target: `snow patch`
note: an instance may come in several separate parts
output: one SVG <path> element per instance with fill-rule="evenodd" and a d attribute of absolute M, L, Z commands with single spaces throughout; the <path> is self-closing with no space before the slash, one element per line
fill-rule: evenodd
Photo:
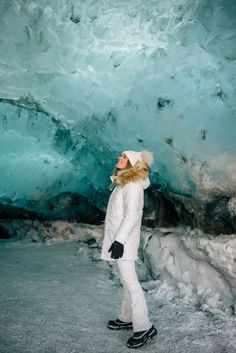
<path fill-rule="evenodd" d="M 235 259 L 236 249 L 236 239 L 235 235 L 223 235 L 216 237 L 211 236 L 203 233 L 199 230 L 185 230 L 177 229 L 171 233 L 164 234 L 160 229 L 152 231 L 146 229 L 142 231 L 143 238 L 142 247 L 145 262 L 149 268 L 153 278 L 155 279 L 155 287 L 150 289 L 155 299 L 169 302 L 175 300 L 181 299 L 183 302 L 195 305 L 204 310 L 215 312 L 220 310 L 226 312 L 231 313 L 234 309 L 236 294 L 236 263 Z"/>

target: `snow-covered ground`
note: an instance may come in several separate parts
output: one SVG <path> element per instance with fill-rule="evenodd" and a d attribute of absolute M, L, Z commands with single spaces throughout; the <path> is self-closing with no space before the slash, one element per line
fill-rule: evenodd
<path fill-rule="evenodd" d="M 108 320 L 117 317 L 122 296 L 122 291 L 115 268 L 106 263 L 99 260 L 100 249 L 97 243 L 91 242 L 87 243 L 76 241 L 47 241 L 43 243 L 34 243 L 27 241 L 1 241 L 0 246 L 0 281 L 1 285 L 0 314 L 0 353 L 81 353 L 85 352 L 112 353 L 131 352 L 125 345 L 132 332 L 114 332 L 107 329 L 106 324 Z M 146 294 L 151 318 L 158 331 L 156 339 L 148 343 L 138 351 L 168 353 L 236 353 L 236 318 L 222 313 L 214 314 L 197 310 L 194 306 L 185 304 L 179 299 L 172 302 L 158 301 L 150 290 Z M 144 266 L 140 260 L 136 265 L 141 279 L 146 278 Z M 147 281 L 143 287 L 148 288 Z"/>

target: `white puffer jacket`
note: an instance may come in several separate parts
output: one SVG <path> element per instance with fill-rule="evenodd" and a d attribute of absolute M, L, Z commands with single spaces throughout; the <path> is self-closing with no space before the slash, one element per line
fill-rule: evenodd
<path fill-rule="evenodd" d="M 138 249 L 140 241 L 140 231 L 144 202 L 144 191 L 150 184 L 149 177 L 141 178 L 135 174 L 135 168 L 134 170 L 134 177 L 129 181 L 122 185 L 117 185 L 112 192 L 109 199 L 106 213 L 104 231 L 104 238 L 102 246 L 101 259 L 109 261 L 116 261 L 111 258 L 111 252 L 108 251 L 111 245 L 115 240 L 123 244 L 124 244 L 124 254 L 119 260 L 138 260 Z"/>

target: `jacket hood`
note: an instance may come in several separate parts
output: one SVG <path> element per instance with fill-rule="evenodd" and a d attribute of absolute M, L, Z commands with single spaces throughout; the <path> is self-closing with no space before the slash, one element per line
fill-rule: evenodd
<path fill-rule="evenodd" d="M 150 185 L 150 181 L 149 177 L 145 177 L 147 178 L 140 180 L 140 182 L 142 185 L 143 189 L 147 189 Z"/>
<path fill-rule="evenodd" d="M 144 189 L 148 188 L 150 184 L 149 176 L 149 172 L 148 168 L 144 162 L 137 162 L 134 167 L 126 169 L 119 171 L 117 175 L 113 175 L 110 177 L 112 181 L 112 185 L 111 184 L 110 191 L 112 188 L 112 186 L 118 185 L 124 185 L 128 183 L 129 182 L 134 182 L 139 181 Z"/>

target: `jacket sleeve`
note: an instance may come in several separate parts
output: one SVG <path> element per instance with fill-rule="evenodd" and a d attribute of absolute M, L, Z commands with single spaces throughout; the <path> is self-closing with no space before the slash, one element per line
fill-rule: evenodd
<path fill-rule="evenodd" d="M 119 228 L 115 236 L 115 240 L 123 244 L 125 243 L 128 238 L 131 231 L 132 231 L 133 227 L 141 223 L 141 218 L 142 214 L 140 214 L 140 206 L 141 194 L 143 190 L 140 184 L 131 182 L 126 184 L 123 191 L 123 198 L 124 216 Z"/>

